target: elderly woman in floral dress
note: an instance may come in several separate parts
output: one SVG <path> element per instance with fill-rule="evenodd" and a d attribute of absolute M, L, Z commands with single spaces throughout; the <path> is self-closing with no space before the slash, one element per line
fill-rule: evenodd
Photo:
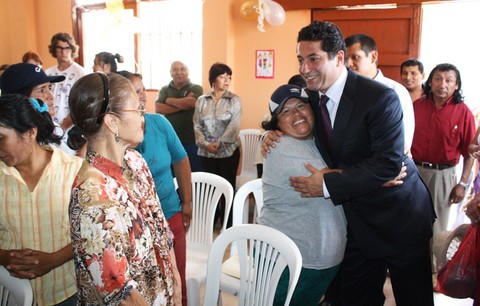
<path fill-rule="evenodd" d="M 181 305 L 181 283 L 172 247 L 173 237 L 160 206 L 153 179 L 145 161 L 140 154 L 131 148 L 137 146 L 143 139 L 145 105 L 140 102 L 130 81 L 119 75 L 113 74 L 93 73 L 82 78 L 72 87 L 69 102 L 72 119 L 75 125 L 69 135 L 69 143 L 72 148 L 82 147 L 87 140 L 88 147 L 85 161 L 74 183 L 70 207 L 71 232 L 76 270 L 79 300 L 81 305 Z"/>

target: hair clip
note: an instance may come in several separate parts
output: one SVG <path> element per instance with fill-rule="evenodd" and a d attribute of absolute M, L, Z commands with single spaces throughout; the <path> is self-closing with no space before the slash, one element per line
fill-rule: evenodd
<path fill-rule="evenodd" d="M 33 98 L 29 98 L 29 100 L 33 106 L 34 106 L 37 111 L 41 113 L 50 111 L 49 110 L 48 107 L 42 100 L 43 105 L 40 105 L 39 101 L 37 99 Z"/>

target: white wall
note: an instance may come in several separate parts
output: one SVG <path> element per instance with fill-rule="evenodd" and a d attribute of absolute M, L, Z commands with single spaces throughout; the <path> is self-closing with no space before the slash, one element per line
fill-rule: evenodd
<path fill-rule="evenodd" d="M 424 4 L 423 8 L 423 17 L 420 59 L 425 64 L 425 80 L 427 79 L 430 72 L 437 64 L 444 63 L 450 63 L 455 65 L 459 69 L 462 80 L 462 87 L 465 98 L 465 103 L 472 109 L 480 106 L 480 82 L 479 71 L 477 65 L 477 52 L 479 49 L 479 40 L 478 29 L 480 29 L 480 19 L 478 14 L 480 11 L 480 1 L 458 1 L 450 3 Z"/>

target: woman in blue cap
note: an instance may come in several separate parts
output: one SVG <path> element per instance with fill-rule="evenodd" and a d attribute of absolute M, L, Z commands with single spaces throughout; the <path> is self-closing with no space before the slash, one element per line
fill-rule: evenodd
<path fill-rule="evenodd" d="M 52 90 L 52 84 L 64 81 L 66 77 L 62 75 L 56 76 L 47 76 L 41 67 L 28 63 L 19 63 L 10 66 L 6 69 L 0 80 L 0 86 L 2 94 L 21 94 L 27 97 L 36 99 L 45 102 L 48 107 L 48 113 L 53 118 L 56 112 L 54 101 L 54 96 Z M 75 155 L 75 151 L 70 149 L 67 145 L 67 135 L 57 122 L 53 121 L 55 128 L 55 133 L 63 138 L 58 146 L 67 153 Z"/>
<path fill-rule="evenodd" d="M 258 219 L 258 223 L 278 229 L 291 238 L 299 247 L 303 260 L 303 265 L 298 284 L 294 292 L 290 305 L 318 305 L 320 299 L 335 276 L 342 261 L 346 243 L 346 221 L 342 207 L 333 205 L 332 201 L 323 197 L 309 198 L 303 198 L 290 185 L 289 177 L 309 174 L 304 165 L 307 161 L 320 170 L 327 167 L 315 145 L 313 134 L 314 120 L 313 112 L 308 102 L 308 97 L 302 89 L 295 85 L 281 85 L 272 95 L 269 104 L 271 115 L 271 119 L 262 123 L 263 128 L 267 130 L 281 130 L 285 135 L 264 161 L 262 180 L 263 184 L 264 204 Z M 283 305 L 287 294 L 289 273 L 285 271 L 280 279 L 275 296 L 274 305 Z"/>

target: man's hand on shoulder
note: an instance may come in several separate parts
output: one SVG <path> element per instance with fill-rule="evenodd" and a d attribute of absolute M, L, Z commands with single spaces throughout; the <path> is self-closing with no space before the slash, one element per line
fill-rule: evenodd
<path fill-rule="evenodd" d="M 284 136 L 283 132 L 279 130 L 269 130 L 264 134 L 262 143 L 261 148 L 261 152 L 263 157 L 265 158 L 268 156 L 266 155 L 270 153 L 270 148 L 274 148 L 276 147 L 275 143 L 280 141 L 280 138 Z"/>

